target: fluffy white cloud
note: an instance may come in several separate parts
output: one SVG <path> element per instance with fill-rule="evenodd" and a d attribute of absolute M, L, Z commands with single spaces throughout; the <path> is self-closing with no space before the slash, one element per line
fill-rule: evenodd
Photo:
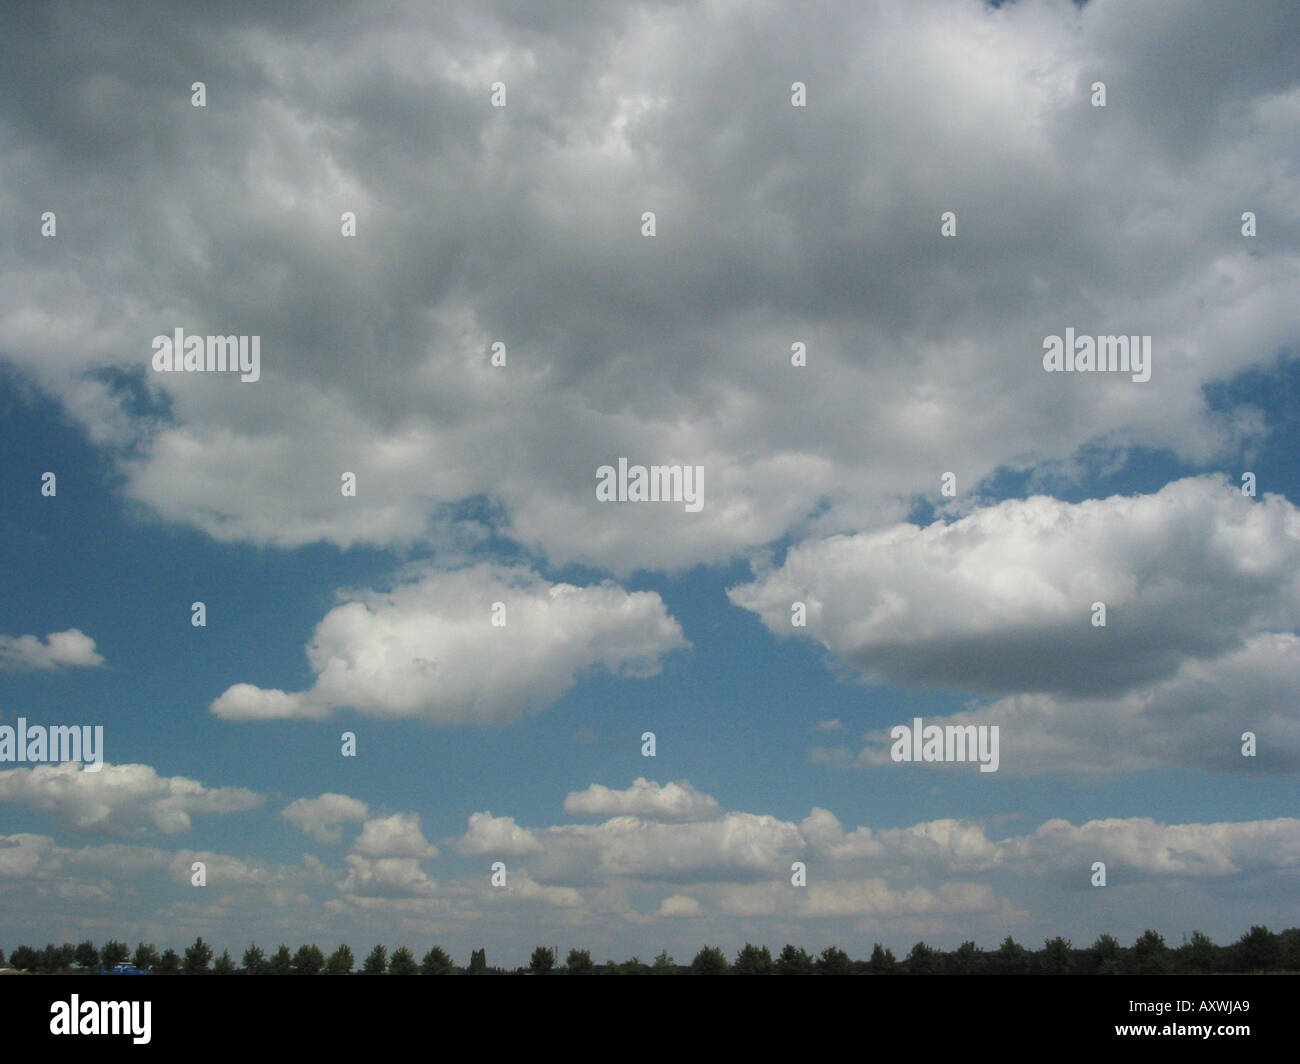
<path fill-rule="evenodd" d="M 246 683 L 238 683 L 231 686 L 213 701 L 210 708 L 215 715 L 230 720 L 319 719 L 328 715 L 328 707 L 312 700 L 306 694 L 299 692 L 290 693 L 275 689 L 265 689 Z"/>
<path fill-rule="evenodd" d="M 802 822 L 789 822 L 770 816 L 731 810 L 707 821 L 663 823 L 618 814 L 598 825 L 564 824 L 525 830 L 509 818 L 477 813 L 456 848 L 465 853 L 488 854 L 484 841 L 495 836 L 527 840 L 512 853 L 538 882 L 601 885 L 620 879 L 663 884 L 692 882 L 718 899 L 723 912 L 815 916 L 990 912 L 998 906 L 989 876 L 1085 883 L 1093 860 L 1106 860 L 1111 871 L 1132 880 L 1155 876 L 1187 880 L 1213 879 L 1243 873 L 1285 872 L 1300 867 L 1300 819 L 1214 823 L 1162 824 L 1146 818 L 1095 820 L 1076 826 L 1062 820 L 1049 820 L 1028 834 L 994 838 L 982 822 L 945 818 L 894 828 L 858 827 L 848 831 L 831 811 L 816 806 Z M 790 864 L 795 859 L 815 862 L 820 871 L 807 888 L 790 888 Z M 685 914 L 690 905 L 673 903 L 682 913 L 660 910 L 661 916 Z"/>
<path fill-rule="evenodd" d="M 374 859 L 350 853 L 346 858 L 347 874 L 337 887 L 343 896 L 385 898 L 432 897 L 437 891 L 437 884 L 420 866 L 418 859 L 407 857 L 389 857 Z"/>
<path fill-rule="evenodd" d="M 802 825 L 814 852 L 836 861 L 865 861 L 886 865 L 897 873 L 950 875 L 1009 870 L 1020 876 L 1048 876 L 1086 882 L 1093 860 L 1105 861 L 1112 876 L 1116 870 L 1142 877 L 1202 879 L 1300 868 L 1300 818 L 1280 818 L 1264 821 L 1167 824 L 1143 817 L 1093 820 L 1076 826 L 1063 819 L 1048 820 L 1030 834 L 990 840 L 983 824 L 947 819 L 921 823 L 906 828 L 874 830 L 863 826 L 846 833 L 835 817 L 826 810 L 816 810 Z"/>
<path fill-rule="evenodd" d="M 1108 498 L 1072 504 L 1041 496 L 985 507 L 949 524 L 899 525 L 887 530 L 806 542 L 791 549 L 780 568 L 758 570 L 755 581 L 728 591 L 733 602 L 756 613 L 776 635 L 805 634 L 872 678 L 902 684 L 943 684 L 995 693 L 1037 691 L 1112 695 L 1172 675 L 1187 659 L 1219 657 L 1259 632 L 1300 627 L 1300 511 L 1281 496 L 1248 499 L 1224 477 L 1208 476 L 1175 481 L 1153 495 Z M 797 600 L 807 604 L 807 628 L 791 627 L 791 606 Z M 1092 625 L 1093 602 L 1106 604 L 1106 627 Z"/>
<path fill-rule="evenodd" d="M 489 812 L 471 815 L 466 833 L 455 840 L 456 849 L 465 855 L 537 857 L 534 866 L 541 878 L 588 882 L 611 877 L 677 882 L 706 880 L 714 876 L 751 878 L 773 867 L 803 846 L 796 827 L 768 816 L 716 811 L 713 820 L 662 822 L 656 809 L 654 820 L 632 815 L 616 815 L 598 825 L 564 825 L 536 830 L 520 828 L 511 817 L 493 817 Z"/>
<path fill-rule="evenodd" d="M 419 579 L 385 592 L 367 592 L 331 610 L 318 625 L 306 653 L 317 679 L 311 691 L 287 694 L 238 683 L 212 702 L 211 712 L 228 719 L 319 716 L 333 707 L 347 706 L 375 716 L 420 718 L 437 723 L 505 724 L 551 704 L 573 685 L 583 671 L 594 667 L 642 679 L 658 673 L 663 655 L 689 645 L 655 592 L 629 592 L 608 583 L 583 587 L 545 581 L 527 569 L 481 564 L 450 571 L 427 570 Z M 505 625 L 493 625 L 493 607 L 498 602 L 505 604 Z"/>
<path fill-rule="evenodd" d="M 54 840 L 46 836 L 25 833 L 0 836 L 0 877 L 11 878 L 31 878 L 42 864 L 56 849 Z"/>
<path fill-rule="evenodd" d="M 576 833 L 595 849 L 597 871 L 602 875 L 670 881 L 694 881 L 720 875 L 744 879 L 770 873 L 774 868 L 789 866 L 789 860 L 804 848 L 796 826 L 767 815 L 732 812 L 710 821 L 681 824 L 652 823 L 632 817 L 616 817 L 585 832 L 578 829 Z"/>
<path fill-rule="evenodd" d="M 314 799 L 299 798 L 281 811 L 280 816 L 294 825 L 301 831 L 322 843 L 337 844 L 342 840 L 342 823 L 363 821 L 369 814 L 368 806 L 362 801 L 342 794 L 325 793 Z"/>
<path fill-rule="evenodd" d="M 96 921 L 110 911 L 117 928 L 131 929 L 118 937 L 163 943 L 198 925 L 209 938 L 214 924 L 231 922 L 232 939 L 253 929 L 273 912 L 299 911 L 310 903 L 310 892 L 329 886 L 331 877 L 322 866 L 305 857 L 301 864 L 279 864 L 207 850 L 169 851 L 152 847 L 119 843 L 67 846 L 41 835 L 0 835 L 0 877 L 7 915 L 20 926 L 36 926 L 51 904 L 78 920 Z M 192 865 L 196 860 L 206 864 L 208 886 L 200 892 L 191 888 Z"/>
<path fill-rule="evenodd" d="M 549 906 L 565 909 L 574 909 L 583 905 L 584 899 L 581 892 L 571 887 L 540 884 L 525 870 L 508 871 L 506 886 L 501 888 L 490 886 L 481 887 L 483 899 L 491 903 L 500 904 L 517 901 L 536 902 Z"/>
<path fill-rule="evenodd" d="M 0 801 L 26 806 L 50 815 L 73 832 L 127 835 L 152 827 L 171 835 L 190 829 L 192 815 L 235 813 L 257 808 L 263 803 L 263 797 L 245 788 L 209 788 L 197 781 L 182 776 L 160 777 L 152 767 L 143 764 L 103 765 L 99 771 L 87 772 L 74 762 L 0 771 Z"/>
<path fill-rule="evenodd" d="M 722 811 L 719 803 L 712 797 L 696 790 L 686 781 L 673 782 L 663 785 L 638 777 L 629 789 L 618 791 L 595 783 L 583 791 L 570 793 L 565 799 L 564 810 L 571 814 L 606 816 L 630 815 L 646 820 L 677 822 L 707 820 L 715 817 Z"/>
<path fill-rule="evenodd" d="M 727 922 L 765 920 L 787 937 L 791 921 L 813 921 L 806 935 L 854 921 L 856 929 L 956 940 L 975 936 L 991 943 L 1011 925 L 1055 930 L 1074 907 L 1093 904 L 1088 882 L 1093 860 L 1106 861 L 1112 889 L 1098 917 L 1123 933 L 1116 921 L 1150 927 L 1151 890 L 1198 899 L 1181 917 L 1203 927 L 1200 907 L 1226 888 L 1285 921 L 1291 881 L 1300 866 L 1300 819 L 1168 824 L 1145 818 L 1114 818 L 1080 823 L 1050 819 L 1030 832 L 993 839 L 984 824 L 941 819 L 898 828 L 844 828 L 829 810 L 816 809 L 801 823 L 771 822 L 762 831 L 789 844 L 785 853 L 768 843 L 748 847 L 748 859 L 725 853 L 709 867 L 698 855 L 688 858 L 693 884 L 689 894 L 671 890 L 645 915 L 627 903 L 627 864 L 612 862 L 583 889 L 557 879 L 556 854 L 575 868 L 639 832 L 633 818 L 612 818 L 601 833 L 587 826 L 560 825 L 538 830 L 546 849 L 511 861 L 506 889 L 491 887 L 483 874 L 438 884 L 424 871 L 418 857 L 348 855 L 341 870 L 308 857 L 295 866 L 202 850 L 167 851 L 128 845 L 66 847 L 40 835 L 0 836 L 0 882 L 18 910 L 36 912 L 33 892 L 88 913 L 111 904 L 139 914 L 136 883 L 167 884 L 188 899 L 192 861 L 207 863 L 211 903 L 186 901 L 156 915 L 161 921 L 228 920 L 235 931 L 246 931 L 249 905 L 298 913 L 316 938 L 340 918 L 378 934 L 378 925 L 355 924 L 356 913 L 388 914 L 413 934 L 441 915 L 460 923 L 490 915 L 494 922 L 551 910 L 561 926 L 596 928 L 614 920 L 623 928 L 706 915 L 738 936 L 752 937 L 753 924 Z M 636 890 L 681 880 L 667 856 L 694 845 L 709 824 L 640 824 L 659 851 L 657 872 L 642 864 L 630 869 Z M 818 870 L 804 889 L 789 885 L 789 857 L 795 851 Z M 767 818 L 732 812 L 711 826 L 754 826 Z M 1040 884 L 1035 920 L 1028 926 L 1024 896 L 1032 883 Z M 573 832 L 595 851 L 573 847 Z M 328 925 L 310 919 L 315 911 L 328 914 Z"/>
<path fill-rule="evenodd" d="M 348 19 L 322 7 L 282 24 L 244 10 L 146 55 L 155 26 L 132 14 L 94 26 L 16 27 L 6 58 L 18 79 L 56 62 L 64 76 L 45 86 L 36 122 L 32 94 L 10 93 L 2 115 L 13 134 L 0 160 L 0 214 L 19 216 L 24 188 L 42 187 L 77 218 L 84 256 L 51 259 L 42 241 L 9 245 L 0 268 L 0 348 L 118 460 L 131 498 L 227 541 L 403 544 L 441 536 L 446 504 L 488 497 L 500 529 L 559 563 L 580 560 L 622 572 L 716 561 L 787 534 L 880 526 L 955 467 L 966 487 L 1003 464 L 1068 459 L 1085 443 L 1150 445 L 1198 462 L 1261 428 L 1249 410 L 1210 414 L 1202 385 L 1272 361 L 1300 333 L 1300 263 L 1287 160 L 1293 151 L 1296 8 L 1288 0 L 1252 5 L 1251 15 L 1205 3 L 1172 19 L 1151 5 L 908 1 L 825 5 L 608 5 L 523 19 L 468 1 Z M 96 371 L 147 368 L 151 337 L 181 325 L 194 334 L 248 331 L 264 338 L 257 384 L 145 370 L 144 391 L 168 416 Z M 1153 336 L 1153 379 L 1043 373 L 1041 338 L 1064 329 Z M 596 502 L 595 467 L 618 458 L 705 466 L 705 509 Z M 195 139 L 190 113 L 172 106 L 172 70 L 239 55 L 219 71 L 226 116 Z M 1268 241 L 1229 240 L 1240 204 L 1268 219 Z M 809 106 L 790 107 L 791 50 L 809 59 Z M 487 107 L 484 86 L 505 69 L 518 72 L 509 108 Z M 1086 105 L 1098 70 L 1124 92 L 1102 113 Z M 364 235 L 340 244 L 337 204 L 356 206 Z M 99 108 L 103 83 L 130 85 L 132 107 Z M 939 211 L 958 208 L 959 236 L 938 237 Z M 339 471 L 357 472 L 358 498 L 339 498 Z M 658 236 L 639 236 L 644 209 L 658 211 Z M 808 344 L 807 368 L 790 367 L 791 342 Z M 508 366 L 488 365 L 490 343 L 507 343 Z M 694 106 L 724 93 L 727 107 Z"/>
<path fill-rule="evenodd" d="M 278 886 L 302 883 L 305 878 L 311 878 L 314 869 L 311 865 L 293 866 L 273 864 L 258 860 L 208 851 L 182 850 L 171 856 L 168 865 L 169 874 L 175 883 L 185 886 L 192 886 L 193 862 L 202 862 L 205 867 L 205 875 L 208 885 L 220 884 L 223 889 Z"/>
<path fill-rule="evenodd" d="M 514 836 L 520 842 L 515 851 L 519 856 L 537 855 L 530 866 L 543 881 L 596 882 L 612 877 L 661 882 L 700 882 L 718 878 L 748 880 L 768 874 L 784 865 L 805 846 L 797 826 L 770 816 L 738 812 L 718 815 L 712 820 L 672 823 L 619 814 L 597 825 L 559 825 Z M 490 849 L 486 840 L 505 835 L 495 817 L 485 820 L 471 818 L 470 830 L 456 842 L 460 852 L 482 854 L 504 852 Z M 508 828 L 516 830 L 512 819 Z"/>
<path fill-rule="evenodd" d="M 947 872 L 985 871 L 998 865 L 997 845 L 989 841 L 982 825 L 945 818 L 902 828 L 873 830 L 869 827 L 860 827 L 846 834 L 837 818 L 827 810 L 816 808 L 800 825 L 801 831 L 815 854 L 839 861 L 867 861 L 880 865 L 920 865 Z"/>
<path fill-rule="evenodd" d="M 32 634 L 15 637 L 0 635 L 0 669 L 50 669 L 60 666 L 95 666 L 103 664 L 104 658 L 95 651 L 95 641 L 76 628 L 48 634 L 44 641 Z"/>
<path fill-rule="evenodd" d="M 1140 817 L 1093 820 L 1077 826 L 1058 818 L 1042 824 L 1032 835 L 1005 840 L 998 844 L 1000 860 L 1022 867 L 1078 876 L 1095 860 L 1106 861 L 1111 877 L 1117 867 L 1143 876 L 1173 879 L 1220 878 L 1282 870 L 1300 870 L 1300 818 L 1279 818 L 1268 821 L 1168 824 Z"/>
<path fill-rule="evenodd" d="M 399 813 L 386 817 L 367 820 L 351 851 L 358 855 L 370 858 L 400 858 L 421 859 L 437 857 L 439 850 L 424 838 L 418 814 Z"/>
<path fill-rule="evenodd" d="M 202 849 L 180 849 L 176 851 L 123 843 L 94 844 L 71 847 L 57 843 L 47 835 L 0 835 L 0 877 L 19 878 L 42 891 L 58 891 L 63 877 L 77 879 L 100 892 L 99 903 L 126 904 L 139 896 L 140 885 L 169 882 L 186 892 L 191 885 L 193 862 L 202 860 L 207 867 L 208 886 L 214 896 L 232 889 L 241 891 L 259 887 L 291 887 L 297 892 L 310 885 L 330 882 L 324 867 L 308 858 L 298 865 L 284 865 Z"/>
<path fill-rule="evenodd" d="M 455 843 L 457 852 L 467 855 L 491 855 L 499 857 L 521 856 L 539 852 L 544 848 L 533 832 L 519 826 L 512 817 L 494 817 L 489 810 L 469 815 L 466 833 Z"/>
<path fill-rule="evenodd" d="M 665 918 L 691 917 L 700 915 L 703 911 L 699 901 L 690 896 L 681 894 L 673 894 L 663 899 L 660 904 L 657 915 Z"/>

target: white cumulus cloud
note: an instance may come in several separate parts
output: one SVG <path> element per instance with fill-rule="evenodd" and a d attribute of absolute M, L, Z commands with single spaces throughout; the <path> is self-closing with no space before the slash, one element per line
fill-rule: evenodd
<path fill-rule="evenodd" d="M 435 723 L 504 724 L 546 707 L 565 693 L 585 670 L 596 668 L 641 679 L 658 673 L 664 655 L 689 645 L 656 592 L 628 592 L 609 583 L 582 587 L 546 581 L 527 569 L 481 564 L 450 571 L 432 570 L 387 592 L 367 592 L 331 610 L 320 622 L 306 651 L 317 681 L 310 691 L 285 694 L 236 683 L 211 704 L 212 713 L 229 719 L 317 717 L 335 707 L 347 706 L 373 716 L 419 718 Z M 504 625 L 492 624 L 494 603 L 504 604 Z"/>
<path fill-rule="evenodd" d="M 150 766 L 142 764 L 103 765 L 99 771 L 88 772 L 74 762 L 0 771 L 0 801 L 26 806 L 48 814 L 74 832 L 128 835 L 151 827 L 170 835 L 189 830 L 192 816 L 240 812 L 258 808 L 264 797 L 244 788 L 208 788 L 198 781 L 182 776 L 162 777 Z"/>
<path fill-rule="evenodd" d="M 595 783 L 583 791 L 573 792 L 565 797 L 564 807 L 567 813 L 602 816 L 630 815 L 647 820 L 675 822 L 707 820 L 716 817 L 721 811 L 721 807 L 714 797 L 699 792 L 686 781 L 673 782 L 663 785 L 638 777 L 628 789 L 619 791 Z"/>
<path fill-rule="evenodd" d="M 421 829 L 419 815 L 411 813 L 399 813 L 366 821 L 360 834 L 352 846 L 352 853 L 369 858 L 404 858 L 421 859 L 437 857 L 439 850 L 426 840 Z"/>
<path fill-rule="evenodd" d="M 342 823 L 363 821 L 370 814 L 367 804 L 350 796 L 334 793 L 325 793 L 314 799 L 302 798 L 296 800 L 280 812 L 280 816 L 296 826 L 299 830 L 323 843 L 336 844 L 342 840 Z"/>
<path fill-rule="evenodd" d="M 95 651 L 95 640 L 74 628 L 48 634 L 43 641 L 35 635 L 10 636 L 0 635 L 0 669 L 50 669 L 62 666 L 95 666 L 103 664 L 104 658 Z"/>
<path fill-rule="evenodd" d="M 1180 479 L 1152 495 L 1116 496 L 1073 504 L 1042 496 L 990 505 L 948 524 L 899 525 L 881 531 L 811 540 L 792 548 L 780 568 L 759 570 L 753 582 L 730 589 L 732 602 L 754 612 L 777 635 L 805 634 L 872 679 L 907 685 L 946 685 L 993 693 L 1040 691 L 1113 695 L 1171 675 L 1188 659 L 1213 658 L 1238 648 L 1255 633 L 1300 627 L 1300 510 L 1278 495 L 1249 499 L 1222 476 Z M 807 627 L 791 626 L 791 606 L 799 600 L 807 605 Z M 1106 626 L 1092 624 L 1096 601 L 1106 605 Z"/>

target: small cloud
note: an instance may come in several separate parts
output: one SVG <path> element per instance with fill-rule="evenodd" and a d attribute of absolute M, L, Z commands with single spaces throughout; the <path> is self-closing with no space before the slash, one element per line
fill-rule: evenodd
<path fill-rule="evenodd" d="M 94 640 L 75 628 L 48 634 L 43 642 L 33 634 L 14 637 L 0 635 L 0 670 L 39 669 L 51 669 L 61 666 L 97 666 L 103 664 L 104 658 L 96 652 Z"/>
<path fill-rule="evenodd" d="M 855 761 L 854 751 L 842 746 L 832 747 L 817 747 L 810 748 L 809 757 L 811 763 L 828 765 L 837 768 L 847 768 L 852 766 Z"/>
<path fill-rule="evenodd" d="M 639 777 L 627 790 L 619 792 L 595 783 L 583 792 L 572 792 L 565 799 L 564 810 L 573 814 L 607 816 L 633 816 L 655 821 L 684 822 L 710 819 L 722 812 L 719 803 L 711 796 L 699 792 L 686 780 L 661 785 Z"/>
<path fill-rule="evenodd" d="M 665 898 L 661 903 L 657 915 L 664 917 L 689 917 L 701 915 L 703 909 L 697 900 L 689 896 L 681 894 L 675 894 Z"/>
<path fill-rule="evenodd" d="M 520 856 L 539 852 L 544 848 L 532 831 L 518 825 L 512 817 L 493 817 L 490 811 L 482 811 L 469 815 L 467 832 L 454 843 L 458 853 L 469 855 Z"/>
<path fill-rule="evenodd" d="M 423 859 L 436 857 L 440 851 L 423 837 L 419 815 L 398 813 L 386 818 L 367 820 L 352 849 L 354 854 L 368 858 L 386 858 Z"/>
<path fill-rule="evenodd" d="M 239 683 L 230 687 L 211 704 L 211 712 L 218 717 L 229 720 L 318 719 L 326 715 L 326 708 L 300 692 L 287 692 L 277 689 L 262 689 L 246 683 Z"/>
<path fill-rule="evenodd" d="M 334 845 L 341 842 L 343 822 L 362 822 L 370 814 L 366 803 L 342 794 L 326 793 L 314 799 L 299 798 L 280 812 L 280 817 L 293 824 L 301 831 L 320 842 Z"/>

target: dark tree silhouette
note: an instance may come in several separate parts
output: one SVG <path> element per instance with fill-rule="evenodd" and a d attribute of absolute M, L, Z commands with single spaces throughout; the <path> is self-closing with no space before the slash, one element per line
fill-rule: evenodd
<path fill-rule="evenodd" d="M 184 971 L 186 975 L 204 974 L 208 973 L 213 954 L 211 947 L 199 936 L 193 944 L 185 950 Z"/>
<path fill-rule="evenodd" d="M 565 966 L 566 973 L 572 975 L 590 975 L 595 973 L 595 968 L 589 951 L 573 948 L 567 956 Z"/>
<path fill-rule="evenodd" d="M 990 966 L 992 971 L 1002 974 L 1023 974 L 1029 971 L 1030 958 L 1027 950 L 1009 935 L 990 957 Z"/>
<path fill-rule="evenodd" d="M 923 975 L 936 974 L 941 971 L 941 962 L 940 958 L 933 949 L 922 941 L 918 941 L 913 947 L 905 961 L 906 969 L 909 974 Z"/>
<path fill-rule="evenodd" d="M 869 964 L 871 972 L 878 975 L 895 974 L 899 968 L 892 950 L 883 947 L 878 943 L 874 945 Z"/>
<path fill-rule="evenodd" d="M 830 946 L 823 950 L 815 963 L 816 972 L 825 975 L 846 975 L 852 973 L 852 965 L 848 954 L 842 949 L 836 946 Z"/>
<path fill-rule="evenodd" d="M 1217 952 L 1217 948 L 1210 938 L 1198 930 L 1193 932 L 1190 942 L 1186 950 L 1185 964 L 1190 972 L 1198 974 L 1209 974 L 1214 970 Z"/>
<path fill-rule="evenodd" d="M 1089 952 L 1090 967 L 1095 974 L 1119 974 L 1122 958 L 1122 950 L 1117 940 L 1111 935 L 1104 933 L 1098 937 Z"/>
<path fill-rule="evenodd" d="M 661 975 L 676 974 L 677 967 L 673 958 L 669 956 L 665 948 L 656 957 L 651 967 L 651 974 L 656 975 Z"/>
<path fill-rule="evenodd" d="M 941 970 L 954 974 L 979 974 L 985 972 L 988 966 L 988 959 L 984 951 L 980 950 L 973 941 L 965 941 L 954 951 L 941 955 L 942 962 Z"/>
<path fill-rule="evenodd" d="M 68 942 L 58 947 L 52 943 L 47 943 L 46 947 L 41 951 L 35 969 L 42 974 L 52 974 L 65 971 L 71 968 L 75 961 L 76 947 Z"/>
<path fill-rule="evenodd" d="M 387 948 L 381 944 L 377 944 L 368 955 L 362 965 L 362 973 L 368 975 L 376 975 L 383 974 L 387 967 Z"/>
<path fill-rule="evenodd" d="M 1280 966 L 1284 971 L 1300 971 L 1300 929 L 1289 929 L 1279 934 Z"/>
<path fill-rule="evenodd" d="M 811 974 L 814 970 L 813 958 L 803 948 L 797 948 L 791 944 L 786 944 L 775 961 L 775 967 L 777 974 L 788 975 L 800 975 Z"/>
<path fill-rule="evenodd" d="M 739 952 L 732 966 L 733 973 L 745 975 L 768 975 L 773 974 L 774 968 L 772 957 L 767 946 L 758 947 L 747 942 Z"/>
<path fill-rule="evenodd" d="M 316 945 L 304 945 L 299 948 L 293 959 L 293 968 L 294 974 L 303 975 L 317 975 L 322 971 L 325 961 L 323 953 Z"/>
<path fill-rule="evenodd" d="M 1161 935 L 1153 929 L 1147 929 L 1136 941 L 1129 954 L 1129 969 L 1135 974 L 1167 974 L 1171 967 L 1170 953 Z"/>
<path fill-rule="evenodd" d="M 889 974 L 893 973 L 977 975 L 983 973 L 1084 974 L 1135 974 L 1300 971 L 1300 927 L 1276 933 L 1256 924 L 1231 946 L 1218 946 L 1199 929 L 1174 950 L 1155 929 L 1146 929 L 1127 950 L 1111 934 L 1101 934 L 1089 949 L 1076 949 L 1062 936 L 1046 939 L 1041 950 L 1031 953 L 1009 936 L 992 952 L 984 952 L 971 940 L 946 953 L 919 940 L 901 964 L 890 949 L 875 943 L 869 960 L 854 960 L 839 946 L 829 946 L 815 959 L 804 949 L 787 943 L 774 961 L 768 946 L 746 942 L 731 964 L 718 946 L 704 946 L 688 968 L 694 974 Z M 46 945 L 41 951 L 24 944 L 13 948 L 8 961 L 14 969 L 42 974 L 84 970 L 101 964 L 106 971 L 128 959 L 128 946 L 111 938 L 89 963 L 94 943 Z M 355 963 L 351 949 L 344 943 L 327 960 L 318 946 L 306 943 L 294 954 L 282 943 L 269 961 L 254 942 L 243 952 L 243 969 L 250 974 L 350 974 Z M 161 974 L 231 973 L 236 970 L 227 949 L 213 962 L 213 949 L 201 936 L 180 955 L 170 947 L 160 956 L 152 944 L 139 943 L 132 958 L 136 967 Z M 365 974 L 454 974 L 458 970 L 445 950 L 434 945 L 418 965 L 409 949 L 402 946 L 390 958 L 384 945 L 376 945 L 360 967 Z M 676 974 L 683 971 L 663 949 L 649 966 L 634 956 L 622 964 L 611 960 L 597 968 L 588 950 L 573 947 L 561 970 L 567 974 Z M 534 972 L 555 971 L 554 949 L 539 945 L 527 966 Z M 485 949 L 473 949 L 467 971 L 474 974 L 488 973 Z"/>
<path fill-rule="evenodd" d="M 1038 956 L 1038 970 L 1044 974 L 1068 974 L 1073 966 L 1073 954 L 1071 943 L 1060 936 L 1045 941 L 1043 949 Z"/>
<path fill-rule="evenodd" d="M 691 968 L 693 974 L 702 975 L 710 975 L 729 974 L 730 966 L 721 948 L 705 946 L 700 950 L 692 961 Z"/>
<path fill-rule="evenodd" d="M 1281 955 L 1281 951 L 1279 937 L 1273 934 L 1264 926 L 1252 926 L 1233 948 L 1236 953 L 1237 970 L 1245 972 L 1268 971 L 1278 967 Z"/>
<path fill-rule="evenodd" d="M 109 940 L 102 948 L 100 952 L 100 959 L 106 969 L 111 969 L 118 964 L 126 962 L 130 956 L 129 947 L 123 942 L 115 940 Z"/>

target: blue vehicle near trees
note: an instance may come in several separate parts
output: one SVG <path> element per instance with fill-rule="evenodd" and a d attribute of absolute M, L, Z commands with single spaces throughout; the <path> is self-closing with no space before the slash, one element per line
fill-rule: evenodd
<path fill-rule="evenodd" d="M 98 967 L 97 974 L 120 975 L 146 975 L 150 973 L 145 969 L 139 968 L 126 962 L 122 962 L 109 967 L 102 964 Z"/>

